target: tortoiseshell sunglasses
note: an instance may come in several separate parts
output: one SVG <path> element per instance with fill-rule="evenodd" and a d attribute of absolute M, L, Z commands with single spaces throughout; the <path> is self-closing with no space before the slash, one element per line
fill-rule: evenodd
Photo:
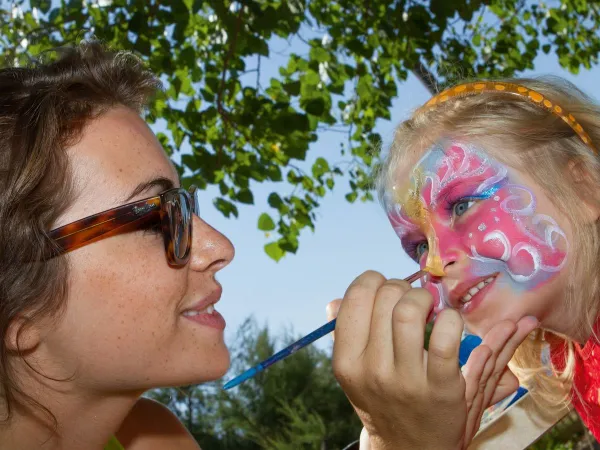
<path fill-rule="evenodd" d="M 171 266 L 183 266 L 188 262 L 191 251 L 193 214 L 199 215 L 199 207 L 196 187 L 192 186 L 188 192 L 182 188 L 170 189 L 154 197 L 130 203 L 87 217 L 52 230 L 49 234 L 58 246 L 52 256 L 57 256 L 90 243 L 102 236 L 112 232 L 126 230 L 130 231 L 147 228 L 157 225 L 161 225 L 167 259 Z"/>

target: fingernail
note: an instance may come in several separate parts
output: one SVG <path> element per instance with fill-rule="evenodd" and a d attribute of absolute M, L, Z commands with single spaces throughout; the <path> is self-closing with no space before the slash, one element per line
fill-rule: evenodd
<path fill-rule="evenodd" d="M 538 328 L 540 327 L 540 323 L 538 319 L 534 316 L 526 316 L 526 318 L 531 320 L 535 322 L 536 323 L 536 327 L 534 328 Z"/>
<path fill-rule="evenodd" d="M 326 309 L 326 313 L 328 320 L 331 320 L 336 317 L 339 311 L 339 309 L 341 305 L 340 303 L 332 303 L 334 302 L 327 304 Z"/>

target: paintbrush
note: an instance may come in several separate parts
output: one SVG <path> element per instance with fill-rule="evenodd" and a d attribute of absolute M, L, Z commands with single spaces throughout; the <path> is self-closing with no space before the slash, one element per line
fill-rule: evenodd
<path fill-rule="evenodd" d="M 254 366 L 228 382 L 222 388 L 226 390 L 232 388 L 253 377 L 273 364 L 282 360 L 331 332 L 335 329 L 336 318 L 305 336 L 263 361 Z M 427 267 L 425 270 L 420 270 L 406 278 L 405 281 L 411 283 L 423 277 L 426 272 L 435 272 Z"/>

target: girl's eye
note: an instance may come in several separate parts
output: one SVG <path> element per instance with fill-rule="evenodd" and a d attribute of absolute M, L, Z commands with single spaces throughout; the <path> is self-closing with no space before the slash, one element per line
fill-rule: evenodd
<path fill-rule="evenodd" d="M 475 202 L 471 200 L 463 200 L 454 204 L 452 208 L 453 215 L 459 217 L 465 213 Z"/>
<path fill-rule="evenodd" d="M 428 244 L 426 241 L 422 241 L 416 246 L 415 251 L 415 256 L 417 261 L 420 261 L 422 257 L 428 250 Z"/>

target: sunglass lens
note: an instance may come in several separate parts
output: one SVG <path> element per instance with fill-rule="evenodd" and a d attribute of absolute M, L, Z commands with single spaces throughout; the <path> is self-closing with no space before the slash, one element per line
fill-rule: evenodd
<path fill-rule="evenodd" d="M 170 217 L 171 224 L 171 234 L 173 241 L 173 250 L 176 258 L 180 260 L 184 260 L 188 257 L 190 238 L 191 209 L 187 196 L 180 194 L 172 197 L 172 205 Z"/>

